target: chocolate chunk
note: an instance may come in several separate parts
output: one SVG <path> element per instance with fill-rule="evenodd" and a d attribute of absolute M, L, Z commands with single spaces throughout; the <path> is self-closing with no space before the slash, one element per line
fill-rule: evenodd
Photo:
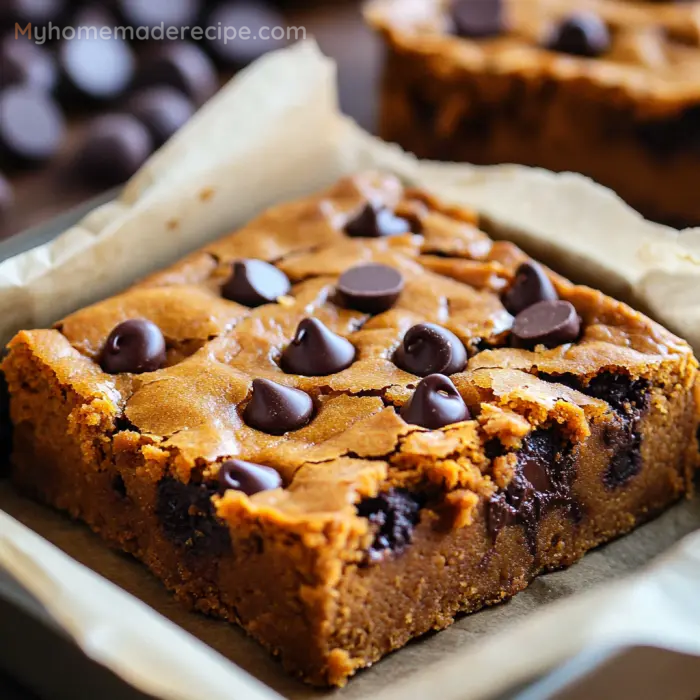
<path fill-rule="evenodd" d="M 383 206 L 379 206 L 368 202 L 357 215 L 346 224 L 345 229 L 346 234 L 351 237 L 358 237 L 377 238 L 405 234 L 411 231 L 410 223 L 405 219 L 397 216 L 389 209 Z"/>
<path fill-rule="evenodd" d="M 138 87 L 143 87 L 155 85 L 168 85 L 182 92 L 198 106 L 206 102 L 219 88 L 219 80 L 216 70 L 211 60 L 198 45 L 185 42 L 176 42 L 158 46 L 142 55 L 134 84 Z"/>
<path fill-rule="evenodd" d="M 117 9 L 124 23 L 129 26 L 155 28 L 163 24 L 165 28 L 189 26 L 195 23 L 201 8 L 201 0 L 116 0 Z"/>
<path fill-rule="evenodd" d="M 320 321 L 314 318 L 306 318 L 300 322 L 293 340 L 284 351 L 281 358 L 281 367 L 286 373 L 307 376 L 324 376 L 334 374 L 343 370 L 351 365 L 355 357 L 356 352 L 352 343 L 345 338 L 332 332 Z"/>
<path fill-rule="evenodd" d="M 457 336 L 447 329 L 432 323 L 423 323 L 413 326 L 405 335 L 401 345 L 396 351 L 393 358 L 396 365 L 408 372 L 424 377 L 430 374 L 437 374 L 450 375 L 462 371 L 466 365 L 467 355 L 464 346 Z"/>
<path fill-rule="evenodd" d="M 36 26 L 43 26 L 51 22 L 56 22 L 63 14 L 68 0 L 1 0 L 0 5 L 0 24 L 11 26 L 18 22 L 23 28 L 26 23 L 31 23 Z"/>
<path fill-rule="evenodd" d="M 251 308 L 257 307 L 261 305 L 276 302 L 279 298 L 288 294 L 291 288 L 289 280 L 284 273 L 273 265 L 261 260 L 247 259 L 233 262 L 232 274 L 222 287 L 222 293 L 225 298 Z"/>
<path fill-rule="evenodd" d="M 7 159 L 20 164 L 37 164 L 54 156 L 59 148 L 65 133 L 65 121 L 60 109 L 53 99 L 43 92 L 28 86 L 11 86 L 0 93 L 0 148 Z"/>
<path fill-rule="evenodd" d="M 176 89 L 166 86 L 146 88 L 134 94 L 127 103 L 126 110 L 147 126 L 157 148 L 164 143 L 188 121 L 195 111 L 193 103 L 184 95 Z"/>
<path fill-rule="evenodd" d="M 433 430 L 455 423 L 470 419 L 470 413 L 461 396 L 452 382 L 448 377 L 440 374 L 434 374 L 426 377 L 418 384 L 411 398 L 401 409 L 401 416 L 407 423 L 424 427 Z"/>
<path fill-rule="evenodd" d="M 596 14 L 589 12 L 577 12 L 562 20 L 554 29 L 546 44 L 547 48 L 554 51 L 585 57 L 598 57 L 609 51 L 611 43 L 610 31 L 604 21 Z"/>
<path fill-rule="evenodd" d="M 386 265 L 373 263 L 358 266 L 350 269 L 343 273 L 338 281 L 337 289 L 341 300 L 347 307 L 370 314 L 376 314 L 386 311 L 394 305 L 399 297 L 404 285 L 403 277 L 399 271 Z"/>
<path fill-rule="evenodd" d="M 238 0 L 237 2 L 225 2 L 216 7 L 209 16 L 206 25 L 217 29 L 206 37 L 212 56 L 224 66 L 240 68 L 250 63 L 269 51 L 283 47 L 287 42 L 287 34 L 284 19 L 275 8 L 260 1 L 255 2 Z"/>
<path fill-rule="evenodd" d="M 420 495 L 412 494 L 404 489 L 394 488 L 375 497 L 366 499 L 360 502 L 357 507 L 358 516 L 367 518 L 376 530 L 376 534 L 368 552 L 368 558 L 370 562 L 377 562 L 383 559 L 388 553 L 399 554 L 410 544 L 414 530 L 420 519 L 420 510 L 423 504 L 423 500 Z"/>
<path fill-rule="evenodd" d="M 501 35 L 505 28 L 505 13 L 503 0 L 454 0 L 451 7 L 452 19 L 457 35 L 467 38 L 486 38 Z"/>
<path fill-rule="evenodd" d="M 567 301 L 543 301 L 537 303 L 521 312 L 516 316 L 512 330 L 514 345 L 518 347 L 531 348 L 541 344 L 549 348 L 575 341 L 579 337 L 580 327 L 580 319 L 573 305 Z"/>
<path fill-rule="evenodd" d="M 75 154 L 74 163 L 77 169 L 85 179 L 93 180 L 105 185 L 115 185 L 124 182 L 137 172 L 152 152 L 154 147 L 153 140 L 146 126 L 133 116 L 124 114 L 110 114 L 96 118 L 89 126 L 84 141 Z"/>
<path fill-rule="evenodd" d="M 4 37 L 0 45 L 0 88 L 12 84 L 24 84 L 43 91 L 52 92 L 58 83 L 58 67 L 51 53 L 45 48 L 22 38 L 16 38 L 12 34 Z"/>
<path fill-rule="evenodd" d="M 111 374 L 126 373 L 140 373 L 156 371 L 164 365 L 166 360 L 166 346 L 164 337 L 160 329 L 153 322 L 143 319 L 131 319 L 117 325 L 112 331 L 108 337 L 102 352 L 100 363 L 104 371 Z"/>
<path fill-rule="evenodd" d="M 542 301 L 558 301 L 558 296 L 551 281 L 541 266 L 533 261 L 522 263 L 517 269 L 514 282 L 503 298 L 503 303 L 506 309 L 514 316 L 533 305 Z"/>
<path fill-rule="evenodd" d="M 14 192 L 11 184 L 4 175 L 0 172 L 0 218 L 4 217 L 11 209 L 14 203 Z"/>
<path fill-rule="evenodd" d="M 282 486 L 282 480 L 280 475 L 275 469 L 265 466 L 236 459 L 225 461 L 221 466 L 218 473 L 219 493 L 223 495 L 227 489 L 240 491 L 249 496 L 263 491 L 275 489 Z"/>
<path fill-rule="evenodd" d="M 309 423 L 313 414 L 313 403 L 310 397 L 303 391 L 281 385 L 266 379 L 254 379 L 252 386 L 253 390 L 251 398 L 243 413 L 243 418 L 247 425 L 268 434 L 275 435 L 281 435 L 287 432 L 297 430 Z"/>

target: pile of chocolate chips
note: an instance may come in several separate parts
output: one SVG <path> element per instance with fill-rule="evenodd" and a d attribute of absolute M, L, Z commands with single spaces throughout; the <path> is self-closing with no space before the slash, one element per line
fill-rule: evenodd
<path fill-rule="evenodd" d="M 115 0 L 87 3 L 82 0 L 0 0 L 0 170 L 7 174 L 46 163 L 60 154 L 65 157 L 70 175 L 97 188 L 119 184 L 133 175 L 153 151 L 173 135 L 231 74 L 266 52 L 284 45 L 287 39 L 271 38 L 271 30 L 286 27 L 279 11 L 264 0 Z M 14 200 L 10 180 L 0 172 L 0 215 L 10 209 Z M 78 138 L 68 138 L 67 124 L 88 119 Z M 238 31 L 245 26 L 248 38 L 240 38 Z"/>

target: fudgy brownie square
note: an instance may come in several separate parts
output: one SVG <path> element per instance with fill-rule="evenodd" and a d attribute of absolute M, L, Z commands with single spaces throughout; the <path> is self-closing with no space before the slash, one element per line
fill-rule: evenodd
<path fill-rule="evenodd" d="M 88 523 L 109 542 L 141 559 L 187 606 L 238 623 L 281 659 L 288 670 L 315 684 L 344 684 L 350 675 L 431 629 L 447 627 L 456 615 L 504 600 L 521 590 L 540 572 L 570 565 L 591 548 L 625 533 L 687 493 L 698 461 L 698 364 L 687 344 L 637 312 L 593 289 L 575 285 L 536 263 L 510 242 L 491 240 L 480 228 L 477 214 L 443 204 L 427 193 L 404 187 L 394 176 L 368 173 L 345 179 L 324 193 L 273 208 L 248 225 L 122 293 L 64 318 L 52 329 L 19 332 L 2 367 L 8 380 L 14 429 L 13 478 L 18 487 Z"/>
<path fill-rule="evenodd" d="M 481 164 L 515 163 L 583 173 L 611 188 L 648 217 L 679 224 L 700 224 L 700 203 L 696 184 L 700 175 L 700 2 L 638 2 L 620 0 L 414 0 L 374 0 L 366 11 L 369 22 L 379 31 L 388 48 L 382 92 L 380 135 L 421 157 Z"/>

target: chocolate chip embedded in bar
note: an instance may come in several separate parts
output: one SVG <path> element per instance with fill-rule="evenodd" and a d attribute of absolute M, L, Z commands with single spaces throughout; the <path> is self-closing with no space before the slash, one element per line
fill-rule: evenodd
<path fill-rule="evenodd" d="M 238 623 L 282 660 L 288 670 L 317 685 L 343 685 L 349 676 L 429 630 L 446 626 L 459 612 L 472 612 L 518 593 L 540 572 L 572 564 L 590 549 L 624 533 L 658 513 L 686 493 L 698 461 L 698 365 L 688 345 L 637 312 L 593 289 L 578 286 L 539 265 L 507 241 L 493 241 L 479 229 L 479 216 L 404 186 L 393 176 L 367 172 L 343 180 L 327 191 L 274 208 L 243 227 L 118 295 L 65 317 L 53 330 L 22 331 L 13 340 L 5 363 L 15 425 L 13 478 L 19 486 L 81 517 L 111 543 L 139 556 L 188 606 Z"/>

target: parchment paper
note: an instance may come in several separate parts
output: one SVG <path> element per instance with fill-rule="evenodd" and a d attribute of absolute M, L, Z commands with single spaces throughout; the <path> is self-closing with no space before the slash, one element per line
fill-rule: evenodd
<path fill-rule="evenodd" d="M 453 201 L 474 206 L 488 217 L 493 235 L 511 238 L 576 280 L 592 283 L 645 309 L 700 348 L 700 232 L 678 233 L 643 220 L 608 191 L 575 174 L 559 175 L 512 166 L 490 168 L 422 163 L 362 132 L 337 112 L 333 65 L 309 42 L 268 56 L 240 75 L 144 167 L 117 201 L 101 207 L 54 242 L 0 264 L 0 340 L 7 340 L 17 328 L 43 326 L 76 308 L 111 293 L 246 220 L 266 206 L 326 186 L 342 175 L 370 167 L 388 169 Z M 540 578 L 510 603 L 459 620 L 452 628 L 410 645 L 359 675 L 347 688 L 331 693 L 312 691 L 284 675 L 275 661 L 234 627 L 183 611 L 138 562 L 107 549 L 88 529 L 14 494 L 7 483 L 0 488 L 0 564 L 33 594 L 85 652 L 140 689 L 164 699 L 237 698 L 324 698 L 487 698 L 560 663 L 582 649 L 644 643 L 700 655 L 700 532 L 669 548 L 700 525 L 700 505 L 686 501 L 633 534 L 592 553 L 571 569 Z M 620 578 L 664 552 L 662 559 L 633 578 Z M 566 597 L 554 606 L 542 605 Z"/>

